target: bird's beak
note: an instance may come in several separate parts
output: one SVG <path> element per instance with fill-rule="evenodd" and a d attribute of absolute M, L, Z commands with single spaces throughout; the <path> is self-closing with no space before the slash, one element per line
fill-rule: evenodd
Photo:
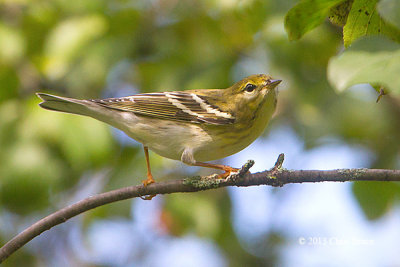
<path fill-rule="evenodd" d="M 270 85 L 275 86 L 276 86 L 281 83 L 282 80 L 277 79 L 273 80 L 275 79 L 271 80 L 270 81 Z"/>

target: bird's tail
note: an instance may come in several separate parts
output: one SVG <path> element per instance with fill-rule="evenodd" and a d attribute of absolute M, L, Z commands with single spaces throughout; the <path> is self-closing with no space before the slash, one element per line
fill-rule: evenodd
<path fill-rule="evenodd" d="M 91 112 L 89 107 L 87 101 L 64 97 L 57 96 L 43 93 L 37 93 L 37 96 L 43 100 L 39 105 L 41 107 L 45 109 L 56 111 L 69 113 L 90 116 Z"/>

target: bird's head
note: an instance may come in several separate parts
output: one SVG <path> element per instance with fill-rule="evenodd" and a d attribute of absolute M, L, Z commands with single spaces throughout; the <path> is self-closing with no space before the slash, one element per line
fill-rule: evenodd
<path fill-rule="evenodd" d="M 233 104 L 237 106 L 234 109 L 241 113 L 247 113 L 249 114 L 261 110 L 264 104 L 270 105 L 266 103 L 268 98 L 272 101 L 273 109 L 275 109 L 276 96 L 275 89 L 277 85 L 281 82 L 281 80 L 275 79 L 268 75 L 262 74 L 252 75 L 241 80 L 225 90 L 224 94 L 229 104 Z"/>

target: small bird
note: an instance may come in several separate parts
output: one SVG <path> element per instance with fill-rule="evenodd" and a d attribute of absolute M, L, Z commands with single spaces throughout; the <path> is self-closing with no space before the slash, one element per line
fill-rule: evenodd
<path fill-rule="evenodd" d="M 143 144 L 147 167 L 147 179 L 142 182 L 145 186 L 155 182 L 151 173 L 148 149 L 164 157 L 180 161 L 191 166 L 199 166 L 223 170 L 219 177 L 224 178 L 239 170 L 229 166 L 203 162 L 224 158 L 240 151 L 249 145 L 262 134 L 276 108 L 277 98 L 276 87 L 281 81 L 264 74 L 250 76 L 225 89 L 205 89 L 137 94 L 118 98 L 96 99 L 81 100 L 42 93 L 36 93 L 43 101 L 38 105 L 45 109 L 87 116 L 97 119 L 123 131 L 130 137 Z"/>

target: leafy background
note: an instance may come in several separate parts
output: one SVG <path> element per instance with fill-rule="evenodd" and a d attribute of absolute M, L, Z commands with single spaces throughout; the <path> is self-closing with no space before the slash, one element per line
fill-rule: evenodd
<path fill-rule="evenodd" d="M 280 88 L 278 109 L 273 120 L 261 138 L 241 152 L 222 161 L 238 167 L 250 157 L 256 161 L 253 172 L 270 168 L 279 153 L 286 153 L 284 167 L 296 169 L 369 168 L 400 168 L 400 117 L 399 2 L 395 0 L 372 0 L 234 1 L 178 1 L 174 0 L 128 1 L 2 0 L 0 6 L 0 239 L 4 243 L 33 222 L 54 211 L 93 194 L 138 183 L 144 179 L 146 171 L 141 145 L 129 139 L 122 133 L 92 119 L 46 111 L 38 107 L 39 100 L 33 93 L 40 91 L 80 98 L 95 98 L 127 95 L 142 92 L 204 88 L 224 88 L 250 74 L 267 73 L 284 80 Z M 399 205 L 400 188 L 398 183 L 338 183 L 289 185 L 278 189 L 260 187 L 158 196 L 151 201 L 131 200 L 100 207 L 77 217 L 41 235 L 8 259 L 4 266 L 98 266 L 179 266 L 310 265 L 361 264 L 365 266 L 398 265 Z M 209 170 L 185 166 L 179 162 L 164 159 L 151 152 L 151 161 L 156 180 L 175 179 L 197 174 L 208 174 Z M 387 93 L 379 103 L 374 103 L 381 88 Z"/>

